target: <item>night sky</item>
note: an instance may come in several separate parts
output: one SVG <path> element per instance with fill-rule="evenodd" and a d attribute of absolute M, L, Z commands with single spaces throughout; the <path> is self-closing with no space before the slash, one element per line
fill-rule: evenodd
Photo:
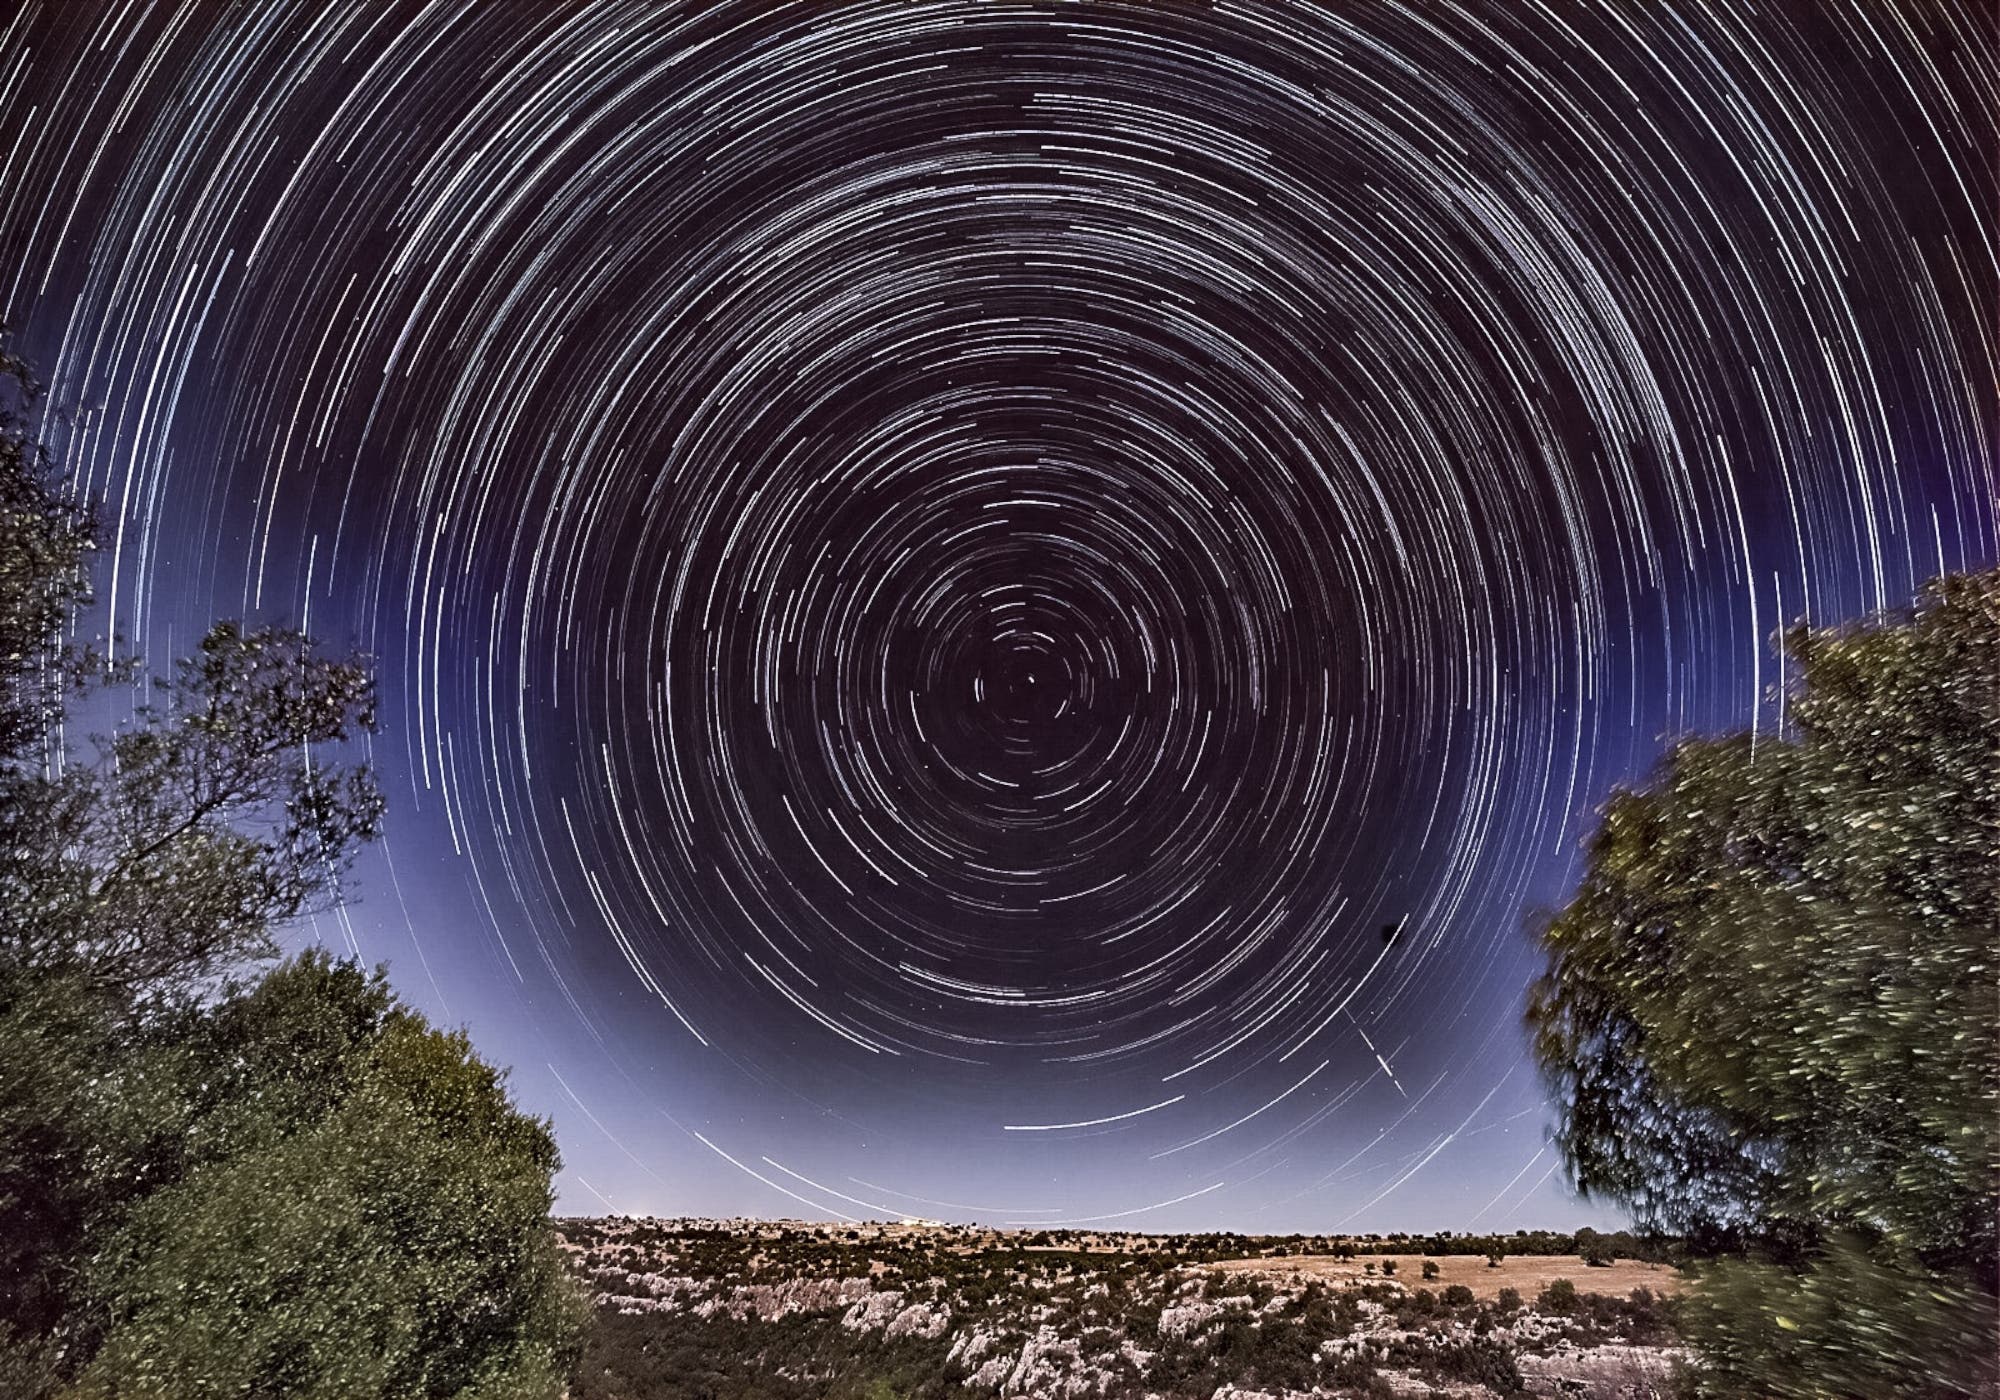
<path fill-rule="evenodd" d="M 219 615 L 293 624 L 376 657 L 385 706 L 372 753 L 392 804 L 387 838 L 357 865 L 354 904 L 295 933 L 388 965 L 411 1002 L 471 1034 L 563 1141 L 559 1209 L 1280 1230 L 1565 1227 L 1617 1218 L 1565 1194 L 1520 1024 L 1532 912 L 1563 900 L 1596 806 L 1678 734 L 1781 723 L 1767 638 L 1781 623 L 1903 603 L 1925 577 L 1995 561 L 1996 21 L 1988 3 L 1076 3 L 940 0 L 857 3 L 158 3 L 32 0 L 0 22 L 0 313 L 70 419 L 49 429 L 60 460 L 107 508 L 97 624 L 164 660 Z"/>

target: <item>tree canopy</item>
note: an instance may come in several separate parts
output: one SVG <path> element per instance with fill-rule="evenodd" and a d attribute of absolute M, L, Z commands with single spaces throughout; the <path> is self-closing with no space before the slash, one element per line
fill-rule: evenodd
<path fill-rule="evenodd" d="M 1749 1255 L 1710 1267 L 1695 1313 L 1712 1394 L 1970 1394 L 1991 1383 L 2000 1163 L 2000 922 L 2000 572 L 1940 578 L 1906 611 L 1835 629 L 1794 628 L 1783 640 L 1792 667 L 1783 732 L 1691 739 L 1676 745 L 1643 787 L 1617 794 L 1605 809 L 1577 895 L 1539 930 L 1547 965 L 1529 1000 L 1534 1052 L 1562 1105 L 1557 1143 L 1579 1188 L 1627 1204 L 1639 1222 Z"/>

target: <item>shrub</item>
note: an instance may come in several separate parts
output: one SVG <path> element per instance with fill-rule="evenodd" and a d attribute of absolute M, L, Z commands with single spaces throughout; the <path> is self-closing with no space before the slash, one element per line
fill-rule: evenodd
<path fill-rule="evenodd" d="M 1505 1397 L 1526 1394 L 1525 1383 L 1511 1352 L 1499 1343 L 1475 1340 L 1439 1346 L 1434 1352 L 1427 1368 L 1445 1380 L 1480 1385 Z"/>
<path fill-rule="evenodd" d="M 203 1118 L 196 1138 L 209 1146 L 182 1180 L 146 1196 L 94 1256 L 87 1276 L 111 1323 L 104 1346 L 82 1375 L 79 1395 L 550 1395 L 560 1392 L 582 1317 L 546 1222 L 557 1152 L 546 1124 L 519 1113 L 507 1098 L 501 1074 L 479 1060 L 462 1034 L 436 1031 L 353 966 L 310 952 L 206 1013 L 191 1052 L 204 1085 L 230 1095 Z"/>
<path fill-rule="evenodd" d="M 1802 1270 L 1732 1259 L 1708 1265 L 1685 1308 L 1686 1330 L 1703 1363 L 1695 1373 L 1693 1393 L 1705 1398 L 1757 1394 L 1785 1397 L 1840 1395 L 1943 1397 L 1992 1395 L 2000 1381 L 1991 1296 L 1928 1269 L 1919 1261 L 1839 1235 Z M 1921 1369 L 1911 1369 L 1910 1358 L 1921 1358 Z"/>
<path fill-rule="evenodd" d="M 1539 1311 L 1560 1315 L 1567 1315 L 1575 1312 L 1579 1304 L 1579 1295 L 1574 1285 L 1569 1279 L 1559 1278 L 1552 1281 L 1542 1289 L 1537 1304 Z"/>

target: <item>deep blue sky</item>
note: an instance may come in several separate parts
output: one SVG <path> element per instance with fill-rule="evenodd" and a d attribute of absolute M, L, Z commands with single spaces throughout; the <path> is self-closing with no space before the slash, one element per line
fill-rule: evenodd
<path fill-rule="evenodd" d="M 1612 1219 L 1565 1195 L 1519 1026 L 1532 910 L 1562 901 L 1595 806 L 1678 734 L 1777 722 L 1773 628 L 1903 603 L 1924 577 L 1994 560 L 1994 19 L 1986 6 L 1471 5 L 1412 7 L 1067 3 L 112 5 L 33 0 L 0 28 L 0 313 L 70 415 L 51 440 L 111 521 L 99 620 L 160 659 L 222 614 L 293 623 L 376 656 L 386 705 L 372 753 L 393 803 L 388 838 L 358 864 L 354 905 L 296 933 L 387 963 L 410 1000 L 471 1033 L 563 1141 L 562 1210 L 1120 1222 L 1136 1228 L 1509 1228 Z"/>

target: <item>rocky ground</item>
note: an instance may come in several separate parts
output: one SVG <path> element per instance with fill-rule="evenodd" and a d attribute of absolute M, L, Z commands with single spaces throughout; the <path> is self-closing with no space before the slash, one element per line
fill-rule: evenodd
<path fill-rule="evenodd" d="M 1481 1396 L 1665 1397 L 1675 1360 L 1671 1270 L 1631 1263 L 1595 1270 L 1573 1258 L 1514 1256 L 1492 1269 L 1483 1256 L 1435 1254 L 1436 1279 L 1423 1280 L 1424 1255 L 1301 1253 L 1294 1244 L 1234 1236 L 1163 1237 L 1012 1233 L 926 1225 L 828 1227 L 796 1222 L 610 1220 L 561 1222 L 573 1265 L 593 1296 L 600 1321 L 573 1388 L 574 1400 L 886 1400 L 957 1396 L 1082 1400 L 1303 1400 L 1307 1397 Z"/>

